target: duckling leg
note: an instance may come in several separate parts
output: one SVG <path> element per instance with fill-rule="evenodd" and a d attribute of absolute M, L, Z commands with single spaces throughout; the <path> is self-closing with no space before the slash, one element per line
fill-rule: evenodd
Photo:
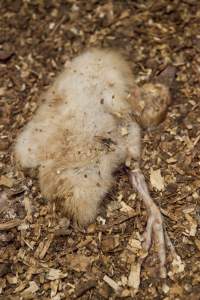
<path fill-rule="evenodd" d="M 152 234 L 154 234 L 154 237 L 158 246 L 158 253 L 160 261 L 160 275 L 162 278 L 166 278 L 166 269 L 165 265 L 166 261 L 166 251 L 165 244 L 166 244 L 164 235 L 163 222 L 161 213 L 159 209 L 151 197 L 149 193 L 148 188 L 144 176 L 139 168 L 130 172 L 132 185 L 136 189 L 143 200 L 147 209 L 149 216 L 146 229 L 144 233 L 144 242 L 143 246 L 146 254 L 141 260 L 140 264 L 142 264 L 144 258 L 148 255 L 148 251 L 151 245 L 152 241 Z"/>

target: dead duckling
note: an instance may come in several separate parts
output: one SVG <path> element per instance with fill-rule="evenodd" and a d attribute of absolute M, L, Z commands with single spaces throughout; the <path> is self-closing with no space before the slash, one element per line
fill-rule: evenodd
<path fill-rule="evenodd" d="M 158 125 L 163 119 L 171 100 L 170 85 L 174 77 L 174 68 L 167 68 L 159 78 L 168 78 L 167 83 L 160 82 L 146 83 L 140 88 L 136 83 L 128 62 L 118 53 L 111 50 L 89 49 L 72 60 L 58 77 L 48 91 L 41 96 L 41 103 L 32 119 L 25 127 L 17 139 L 15 146 L 15 158 L 23 168 L 39 168 L 39 181 L 42 195 L 47 199 L 56 201 L 66 214 L 76 220 L 81 225 L 85 225 L 95 220 L 100 202 L 112 186 L 114 181 L 113 172 L 128 159 L 132 159 L 135 163 L 135 169 L 130 170 L 132 184 L 142 197 L 149 213 L 149 217 L 144 237 L 144 247 L 147 251 L 151 244 L 152 231 L 158 244 L 162 278 L 166 276 L 165 261 L 165 241 L 161 212 L 150 196 L 144 177 L 140 169 L 141 138 L 140 127 L 147 128 Z M 105 143 L 106 139 L 110 143 Z"/>

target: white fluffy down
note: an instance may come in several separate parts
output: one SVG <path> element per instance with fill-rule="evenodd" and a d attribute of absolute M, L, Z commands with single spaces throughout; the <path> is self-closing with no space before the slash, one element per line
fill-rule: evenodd
<path fill-rule="evenodd" d="M 15 147 L 15 155 L 17 160 L 23 168 L 39 168 L 39 179 L 41 191 L 44 197 L 50 200 L 56 200 L 65 212 L 82 224 L 86 224 L 95 218 L 100 201 L 110 189 L 113 181 L 113 172 L 130 154 L 137 159 L 140 153 L 140 128 L 130 117 L 131 109 L 130 104 L 126 101 L 129 94 L 134 85 L 134 78 L 126 61 L 118 54 L 112 51 L 92 49 L 85 52 L 74 59 L 70 64 L 57 78 L 54 83 L 42 97 L 39 107 L 32 119 L 25 127 L 17 139 Z"/>

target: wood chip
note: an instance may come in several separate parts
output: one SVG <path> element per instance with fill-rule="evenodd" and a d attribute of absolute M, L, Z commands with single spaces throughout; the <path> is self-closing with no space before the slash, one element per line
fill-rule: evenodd
<path fill-rule="evenodd" d="M 150 179 L 151 185 L 159 191 L 163 191 L 165 186 L 164 179 L 161 174 L 161 173 L 160 169 L 155 170 L 151 169 L 150 174 Z"/>
<path fill-rule="evenodd" d="M 142 249 L 142 244 L 140 240 L 133 238 L 131 238 L 128 243 L 128 247 L 133 253 L 137 253 L 138 251 Z"/>
<path fill-rule="evenodd" d="M 49 268 L 47 275 L 46 273 L 46 278 L 49 280 L 55 280 L 64 278 L 68 275 L 67 273 L 63 273 L 60 269 L 56 269 L 52 268 L 50 270 Z"/>
<path fill-rule="evenodd" d="M 195 239 L 195 242 L 196 246 L 200 252 L 200 240 L 199 239 Z"/>
<path fill-rule="evenodd" d="M 43 241 L 40 242 L 35 252 L 35 257 L 37 257 L 41 259 L 43 259 L 45 256 L 53 240 L 54 235 L 53 234 L 49 234 L 47 238 Z"/>
<path fill-rule="evenodd" d="M 73 251 L 74 251 L 81 248 L 85 247 L 92 242 L 93 238 L 94 237 L 87 236 L 86 239 L 77 244 L 74 248 L 73 246 Z"/>
<path fill-rule="evenodd" d="M 78 272 L 86 272 L 88 268 L 93 262 L 95 259 L 94 257 L 90 256 L 89 257 L 84 255 L 79 254 L 69 254 L 71 255 L 67 255 L 67 260 L 69 268 L 74 270 Z"/>
<path fill-rule="evenodd" d="M 32 214 L 32 208 L 30 200 L 28 197 L 24 197 L 24 204 L 27 215 L 29 218 Z"/>
<path fill-rule="evenodd" d="M 18 219 L 13 219 L 15 220 L 11 220 L 7 222 L 3 223 L 0 224 L 0 231 L 12 229 L 12 228 L 16 227 L 21 224 L 22 220 Z"/>
<path fill-rule="evenodd" d="M 165 294 L 167 294 L 168 293 L 170 289 L 168 285 L 165 283 L 162 285 L 162 289 Z"/>
<path fill-rule="evenodd" d="M 117 247 L 118 247 L 120 243 L 119 240 L 119 235 L 112 235 L 114 236 L 109 236 L 104 238 L 101 243 L 101 247 L 104 252 L 109 252 L 113 250 Z"/>
<path fill-rule="evenodd" d="M 18 285 L 20 286 L 17 286 L 15 290 L 14 289 L 13 293 L 18 293 L 22 291 L 26 288 L 27 283 L 26 282 L 22 282 Z"/>
<path fill-rule="evenodd" d="M 18 280 L 18 278 L 19 277 L 15 276 L 8 274 L 6 277 L 7 280 L 9 284 L 17 284 Z"/>
<path fill-rule="evenodd" d="M 0 213 L 4 211 L 5 211 L 5 210 L 8 205 L 8 198 L 6 193 L 5 192 L 1 192 L 3 193 L 0 193 Z"/>
<path fill-rule="evenodd" d="M 90 280 L 81 284 L 75 289 L 75 293 L 76 297 L 80 297 L 84 295 L 85 293 L 93 288 L 95 288 L 97 283 L 95 280 Z"/>
<path fill-rule="evenodd" d="M 178 255 L 177 255 L 173 258 L 172 265 L 172 271 L 169 271 L 168 274 L 171 279 L 173 279 L 175 274 L 181 273 L 184 272 L 185 267 L 185 263 L 183 262 L 182 261 L 180 256 Z"/>
<path fill-rule="evenodd" d="M 189 223 L 190 228 L 189 231 L 189 235 L 191 236 L 195 236 L 197 232 L 197 225 L 198 225 L 196 220 L 187 213 L 185 215 L 186 218 Z"/>
<path fill-rule="evenodd" d="M 119 293 L 121 289 L 119 285 L 112 279 L 106 275 L 103 277 L 103 280 L 117 293 Z"/>
<path fill-rule="evenodd" d="M 4 186 L 10 188 L 13 186 L 14 182 L 15 181 L 11 178 L 7 176 L 3 175 L 0 177 L 0 186 Z"/>
<path fill-rule="evenodd" d="M 50 294 L 51 298 L 51 299 L 56 296 L 59 286 L 60 282 L 60 280 L 56 279 L 57 280 L 52 280 L 50 284 L 51 292 L 51 296 Z"/>
<path fill-rule="evenodd" d="M 121 206 L 121 207 L 120 211 L 124 212 L 131 216 L 135 213 L 135 211 L 132 207 L 128 205 L 123 201 L 120 202 Z"/>
<path fill-rule="evenodd" d="M 32 294 L 36 293 L 39 289 L 39 288 L 35 281 L 30 281 L 29 283 L 29 287 L 22 292 L 22 296 L 24 297 L 28 297 L 31 293 Z"/>
<path fill-rule="evenodd" d="M 11 264 L 7 263 L 0 263 L 0 277 L 2 277 L 11 271 Z"/>
<path fill-rule="evenodd" d="M 128 279 L 128 286 L 134 290 L 134 293 L 138 293 L 137 292 L 139 288 L 140 283 L 140 279 L 141 265 L 142 264 L 138 263 L 135 262 L 131 264 L 131 268 L 130 273 Z"/>

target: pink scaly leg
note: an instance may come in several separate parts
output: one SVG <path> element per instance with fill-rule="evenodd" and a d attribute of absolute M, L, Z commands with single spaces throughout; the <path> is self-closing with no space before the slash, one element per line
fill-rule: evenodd
<path fill-rule="evenodd" d="M 162 216 L 160 211 L 156 204 L 154 202 L 149 193 L 147 185 L 145 181 L 145 179 L 140 169 L 139 168 L 134 170 L 130 171 L 132 185 L 136 189 L 143 200 L 147 209 L 149 216 L 146 229 L 144 235 L 144 241 L 143 246 L 146 253 L 148 254 L 148 251 L 151 245 L 152 239 L 152 232 L 154 235 L 155 240 L 156 238 L 156 242 L 158 245 L 158 253 L 160 261 L 160 274 L 162 278 L 166 278 L 166 269 L 165 265 L 166 261 L 166 255 L 165 242 L 163 225 L 162 220 Z M 141 259 L 140 263 L 142 264 L 143 261 L 146 256 L 142 258 Z"/>

